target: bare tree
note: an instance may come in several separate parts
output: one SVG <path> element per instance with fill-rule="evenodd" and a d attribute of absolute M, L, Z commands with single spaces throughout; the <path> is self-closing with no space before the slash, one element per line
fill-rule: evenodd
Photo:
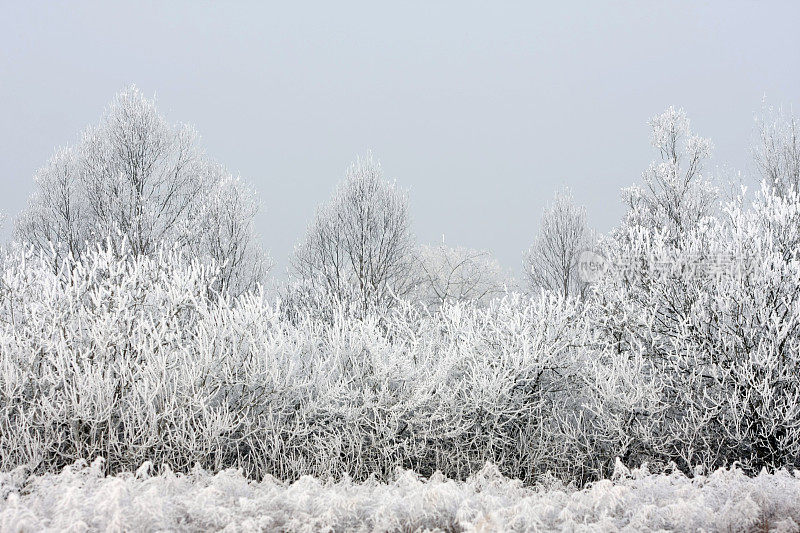
<path fill-rule="evenodd" d="M 77 256 L 88 236 L 83 233 L 87 230 L 82 222 L 85 218 L 85 199 L 80 190 L 78 176 L 78 166 L 73 149 L 61 148 L 54 154 L 45 167 L 38 170 L 34 177 L 36 187 L 29 201 L 28 207 L 20 216 L 16 223 L 16 235 L 39 249 L 47 249 L 52 244 L 60 255 L 70 254 Z"/>
<path fill-rule="evenodd" d="M 43 248 L 53 246 L 60 256 L 70 254 L 78 258 L 92 242 L 109 237 L 125 240 L 134 254 L 152 254 L 163 241 L 185 249 L 193 255 L 218 261 L 223 266 L 218 287 L 245 291 L 262 280 L 270 265 L 268 257 L 255 242 L 252 224 L 258 206 L 254 194 L 223 167 L 210 160 L 199 146 L 198 134 L 190 125 L 171 125 L 157 112 L 154 100 L 147 98 L 133 86 L 117 94 L 98 125 L 86 129 L 76 146 L 60 149 L 36 175 L 36 190 L 16 226 L 17 238 Z"/>
<path fill-rule="evenodd" d="M 793 113 L 786 114 L 782 109 L 776 109 L 765 104 L 762 109 L 761 116 L 757 117 L 758 141 L 753 148 L 753 156 L 761 176 L 779 195 L 784 196 L 791 189 L 797 191 L 800 186 L 800 125 Z"/>
<path fill-rule="evenodd" d="M 296 248 L 292 262 L 293 273 L 301 280 L 320 288 L 341 301 L 354 305 L 364 313 L 373 307 L 389 307 L 396 297 L 404 297 L 413 287 L 415 242 L 411 234 L 407 195 L 385 179 L 379 162 L 369 153 L 365 158 L 360 157 L 348 168 L 343 182 L 339 184 L 330 202 L 319 208 L 302 241 Z"/>
<path fill-rule="evenodd" d="M 210 259 L 220 267 L 218 286 L 234 294 L 239 294 L 255 289 L 257 285 L 265 280 L 272 265 L 271 260 L 255 238 L 254 219 L 257 214 L 259 205 L 255 191 L 239 178 L 233 176 L 220 166 L 215 166 L 217 177 L 208 198 L 204 203 L 199 217 L 201 224 L 195 232 L 186 231 L 187 236 L 195 235 L 195 240 L 189 245 L 197 254 Z"/>
<path fill-rule="evenodd" d="M 472 301 L 480 305 L 486 303 L 496 296 L 503 293 L 510 280 L 497 261 L 489 252 L 460 247 L 454 248 L 443 243 L 436 246 L 420 246 L 418 263 L 419 273 L 419 281 L 416 298 L 430 308 L 435 309 L 448 302 Z"/>
<path fill-rule="evenodd" d="M 630 208 L 626 220 L 626 225 L 640 225 L 650 227 L 666 228 L 672 235 L 678 235 L 712 212 L 718 192 L 702 174 L 704 162 L 710 157 L 712 145 L 710 141 L 693 134 L 690 128 L 690 122 L 683 110 L 669 107 L 665 112 L 652 118 L 649 123 L 652 130 L 651 143 L 658 151 L 660 158 L 652 163 L 643 174 L 643 185 L 633 186 L 623 190 L 623 198 Z"/>
<path fill-rule="evenodd" d="M 585 209 L 576 207 L 569 192 L 565 191 L 556 194 L 553 203 L 546 208 L 542 216 L 539 233 L 533 245 L 525 254 L 525 269 L 530 290 L 537 290 L 542 288 L 560 293 L 566 296 L 582 295 L 585 285 L 578 277 L 578 263 L 580 254 L 591 246 L 593 238 L 587 226 Z"/>

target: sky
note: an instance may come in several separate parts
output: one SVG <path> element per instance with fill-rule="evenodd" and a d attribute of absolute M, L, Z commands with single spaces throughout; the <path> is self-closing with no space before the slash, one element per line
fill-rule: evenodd
<path fill-rule="evenodd" d="M 207 153 L 255 186 L 263 205 L 255 225 L 281 273 L 319 203 L 326 201 L 354 157 L 371 149 L 381 161 L 387 177 L 409 191 L 414 233 L 418 240 L 490 250 L 506 268 L 520 273 L 523 254 L 536 235 L 542 211 L 557 190 L 569 187 L 577 203 L 586 207 L 590 226 L 603 233 L 616 225 L 624 213 L 619 190 L 636 182 L 655 154 L 649 144 L 648 119 L 671 105 L 684 107 L 697 134 L 711 138 L 716 148 L 708 172 L 720 176 L 753 176 L 750 153 L 755 115 L 763 101 L 800 110 L 800 2 L 380 2 L 152 2 L 0 2 L 0 211 L 14 219 L 33 190 L 33 176 L 59 146 L 75 143 L 79 131 L 96 122 L 115 93 L 131 83 L 157 99 L 160 111 L 171 121 L 195 124 Z M 0 236 L 10 237 L 8 221 Z"/>

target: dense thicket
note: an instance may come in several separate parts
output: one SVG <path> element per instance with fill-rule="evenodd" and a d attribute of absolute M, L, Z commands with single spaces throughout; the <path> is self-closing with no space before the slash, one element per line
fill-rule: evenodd
<path fill-rule="evenodd" d="M 551 429 L 566 379 L 576 372 L 582 353 L 571 341 L 583 337 L 582 311 L 573 303 L 546 295 L 530 303 L 509 299 L 486 311 L 463 305 L 447 306 L 435 315 L 423 314 L 407 305 L 384 315 L 355 319 L 344 309 L 331 309 L 331 322 L 300 316 L 291 321 L 256 293 L 235 300 L 207 298 L 205 289 L 213 273 L 195 261 L 184 262 L 178 253 L 163 251 L 155 257 L 130 255 L 122 260 L 103 247 L 77 261 L 65 260 L 56 274 L 49 258 L 16 249 L 5 258 L 0 343 L 0 469 L 31 462 L 43 469 L 57 468 L 82 457 L 105 456 L 111 469 L 131 468 L 147 459 L 185 470 L 197 462 L 213 470 L 238 464 L 253 476 L 271 473 L 285 479 L 309 472 L 320 475 L 385 476 L 399 464 L 429 474 L 438 469 L 461 478 L 491 459 L 519 477 L 530 478 L 539 455 L 552 455 L 547 449 L 559 446 Z"/>
<path fill-rule="evenodd" d="M 166 248 L 145 256 L 101 245 L 78 258 L 62 258 L 56 270 L 51 255 L 17 246 L 4 252 L 0 300 L 0 470 L 26 463 L 49 472 L 81 458 L 106 457 L 109 470 L 134 469 L 147 460 L 185 471 L 197 463 L 211 470 L 240 465 L 248 475 L 293 479 L 303 474 L 387 478 L 398 465 L 427 475 L 439 470 L 449 477 L 464 478 L 490 460 L 506 475 L 530 482 L 545 471 L 580 482 L 610 474 L 617 456 L 630 463 L 676 464 L 684 471 L 739 462 L 747 472 L 766 466 L 800 466 L 800 353 L 800 267 L 795 246 L 800 238 L 800 198 L 795 194 L 775 194 L 765 187 L 751 204 L 739 201 L 677 236 L 657 228 L 629 226 L 624 236 L 606 238 L 602 244 L 609 267 L 582 301 L 547 292 L 529 300 L 510 294 L 488 306 L 446 302 L 433 313 L 400 300 L 388 311 L 377 310 L 360 317 L 330 299 L 325 321 L 310 312 L 288 316 L 259 293 L 209 299 L 207 288 L 217 270 Z"/>

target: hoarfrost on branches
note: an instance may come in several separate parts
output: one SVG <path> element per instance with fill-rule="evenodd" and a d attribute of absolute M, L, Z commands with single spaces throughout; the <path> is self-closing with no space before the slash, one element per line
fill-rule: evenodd
<path fill-rule="evenodd" d="M 529 291 L 535 292 L 542 289 L 560 292 L 564 297 L 582 295 L 587 285 L 579 278 L 578 263 L 582 253 L 589 249 L 593 243 L 593 236 L 587 225 L 585 208 L 575 206 L 570 191 L 563 191 L 558 193 L 542 215 L 539 233 L 530 249 L 525 254 L 524 267 Z"/>
<path fill-rule="evenodd" d="M 331 200 L 318 210 L 303 239 L 296 247 L 292 263 L 293 273 L 300 282 L 319 288 L 340 301 L 352 304 L 363 314 L 375 308 L 390 307 L 396 299 L 406 296 L 414 287 L 414 263 L 416 246 L 410 231 L 410 218 L 407 195 L 392 182 L 386 180 L 379 162 L 369 153 L 364 157 L 360 157 L 348 168 L 344 179 L 337 187 Z"/>
<path fill-rule="evenodd" d="M 738 462 L 746 472 L 797 465 L 800 454 L 800 388 L 795 377 L 800 369 L 800 269 L 795 244 L 800 238 L 800 198 L 796 193 L 780 196 L 765 186 L 752 203 L 731 202 L 721 215 L 675 237 L 641 226 L 629 229 L 624 239 L 603 241 L 611 268 L 582 300 L 546 291 L 531 299 L 511 294 L 484 306 L 473 302 L 446 302 L 433 314 L 399 298 L 393 308 L 355 315 L 342 305 L 330 305 L 325 318 L 299 313 L 291 320 L 259 292 L 215 300 L 205 290 L 219 269 L 167 247 L 145 257 L 109 240 L 77 259 L 17 246 L 4 253 L 0 318 L 0 469 L 31 464 L 50 471 L 83 457 L 104 456 L 112 470 L 132 469 L 146 460 L 169 463 L 183 471 L 199 460 L 205 468 L 241 467 L 249 476 L 273 473 L 286 480 L 305 474 L 385 478 L 398 466 L 429 475 L 437 470 L 452 478 L 464 478 L 489 459 L 505 474 L 532 483 L 545 471 L 578 483 L 609 476 L 617 456 L 629 463 L 676 464 L 686 473 L 699 465 L 707 470 Z"/>
<path fill-rule="evenodd" d="M 488 253 L 447 246 L 418 248 L 410 233 L 409 202 L 371 155 L 356 160 L 295 251 L 292 281 L 282 300 L 271 302 L 258 282 L 268 266 L 252 238 L 254 192 L 202 154 L 191 127 L 167 125 L 152 103 L 133 89 L 120 93 L 97 127 L 89 129 L 75 147 L 59 150 L 37 176 L 39 189 L 17 227 L 20 240 L 0 251 L 0 473 L 0 528 L 241 528 L 441 529 L 754 529 L 797 530 L 798 475 L 787 473 L 800 465 L 800 194 L 796 189 L 794 120 L 765 123 L 756 156 L 765 181 L 752 199 L 746 193 L 722 206 L 703 171 L 711 143 L 692 134 L 685 113 L 672 107 L 650 122 L 659 158 L 626 195 L 630 209 L 624 222 L 594 246 L 605 265 L 591 285 L 577 281 L 577 256 L 592 243 L 583 212 L 562 194 L 549 209 L 529 258 L 533 296 L 507 291 L 500 268 Z"/>
<path fill-rule="evenodd" d="M 240 179 L 234 178 L 225 168 L 209 159 L 200 147 L 198 132 L 187 124 L 169 124 L 157 111 L 155 102 L 132 86 L 117 94 L 98 124 L 85 130 L 76 145 L 59 149 L 35 177 L 36 188 L 27 208 L 16 223 L 16 234 L 19 239 L 46 251 L 53 246 L 57 252 L 56 259 L 71 254 L 77 258 L 103 238 L 125 239 L 131 252 L 146 255 L 154 253 L 161 243 L 180 246 L 199 258 L 218 261 L 222 267 L 214 287 L 239 292 L 250 290 L 263 280 L 272 263 L 255 239 L 252 224 L 258 205 L 254 194 Z"/>
<path fill-rule="evenodd" d="M 753 156 L 762 178 L 781 195 L 790 190 L 797 190 L 800 185 L 800 125 L 797 118 L 792 111 L 788 113 L 781 108 L 777 109 L 764 103 L 760 114 L 756 119 L 758 138 L 753 148 Z"/>
<path fill-rule="evenodd" d="M 623 190 L 623 197 L 629 209 L 626 219 L 626 226 L 642 225 L 651 228 L 662 228 L 671 235 L 676 235 L 692 227 L 714 211 L 718 191 L 708 178 L 703 175 L 704 165 L 711 154 L 712 146 L 710 140 L 697 136 L 691 131 L 690 122 L 684 110 L 670 107 L 662 113 L 652 118 L 649 124 L 651 128 L 651 144 L 659 152 L 659 159 L 652 162 L 642 177 L 642 183 Z"/>
<path fill-rule="evenodd" d="M 503 271 L 499 263 L 486 251 L 458 247 L 454 248 L 443 243 L 438 245 L 424 245 L 420 247 L 418 263 L 419 273 L 417 277 L 419 281 L 413 297 L 431 309 L 436 309 L 446 303 L 461 302 L 474 302 L 480 305 L 485 305 L 505 292 L 510 284 L 510 276 Z"/>

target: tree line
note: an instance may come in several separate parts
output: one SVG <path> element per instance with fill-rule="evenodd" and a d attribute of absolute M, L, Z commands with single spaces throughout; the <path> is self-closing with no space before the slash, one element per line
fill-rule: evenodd
<path fill-rule="evenodd" d="M 222 271 L 213 288 L 239 295 L 265 283 L 273 263 L 255 232 L 253 222 L 260 204 L 253 188 L 208 156 L 200 146 L 198 132 L 187 124 L 170 124 L 158 112 L 155 102 L 133 86 L 118 92 L 97 125 L 86 128 L 76 144 L 59 149 L 35 175 L 35 191 L 15 224 L 15 238 L 43 250 L 54 249 L 56 261 L 68 255 L 78 259 L 97 243 L 109 237 L 117 246 L 124 239 L 135 254 L 151 255 L 162 242 L 182 249 L 188 255 L 222 265 Z M 412 298 L 434 308 L 447 301 L 475 300 L 484 303 L 515 285 L 510 276 L 487 251 L 441 245 L 418 245 L 411 232 L 411 216 L 407 192 L 385 178 L 379 161 L 370 153 L 353 161 L 327 204 L 320 206 L 292 256 L 290 285 L 282 295 L 287 301 L 309 303 L 308 291 L 324 291 L 328 296 L 351 303 L 363 313 L 373 306 L 390 306 L 399 298 Z M 590 245 L 584 213 L 573 206 L 567 195 L 560 195 L 543 219 L 543 232 L 528 257 L 529 289 L 558 287 L 572 291 L 576 282 L 572 256 L 564 257 L 566 249 Z M 555 241 L 569 234 L 567 241 Z"/>
<path fill-rule="evenodd" d="M 158 245 L 165 242 L 193 256 L 221 265 L 222 271 L 213 288 L 239 295 L 265 283 L 273 263 L 253 229 L 259 203 L 254 189 L 203 152 L 196 129 L 186 124 L 170 124 L 157 112 L 156 103 L 131 86 L 117 94 L 97 125 L 86 128 L 75 145 L 59 149 L 35 175 L 35 190 L 15 225 L 15 238 L 44 250 L 55 248 L 57 259 L 69 255 L 78 258 L 96 243 L 110 236 L 115 243 L 124 238 L 135 254 L 152 254 Z M 568 190 L 559 191 L 541 216 L 539 231 L 524 256 L 524 279 L 517 284 L 487 251 L 440 245 L 419 245 L 412 234 L 408 194 L 394 182 L 385 178 L 379 161 L 370 153 L 353 161 L 328 202 L 319 207 L 290 260 L 291 280 L 281 296 L 296 305 L 311 305 L 313 293 L 323 292 L 365 313 L 371 308 L 390 306 L 400 298 L 411 298 L 433 308 L 447 301 L 488 301 L 510 289 L 533 293 L 541 289 L 558 291 L 565 295 L 583 295 L 588 288 L 577 272 L 581 252 L 595 248 L 599 237 L 588 226 L 585 209 L 575 204 Z M 659 157 L 644 171 L 641 182 L 622 191 L 628 213 L 617 231 L 639 225 L 662 228 L 677 234 L 695 225 L 719 205 L 719 188 L 702 173 L 713 148 L 710 141 L 694 134 L 683 110 L 671 108 L 650 120 L 651 142 Z M 782 191 L 797 185 L 800 168 L 796 118 L 765 108 L 758 125 L 758 140 L 752 151 L 761 178 Z"/>

